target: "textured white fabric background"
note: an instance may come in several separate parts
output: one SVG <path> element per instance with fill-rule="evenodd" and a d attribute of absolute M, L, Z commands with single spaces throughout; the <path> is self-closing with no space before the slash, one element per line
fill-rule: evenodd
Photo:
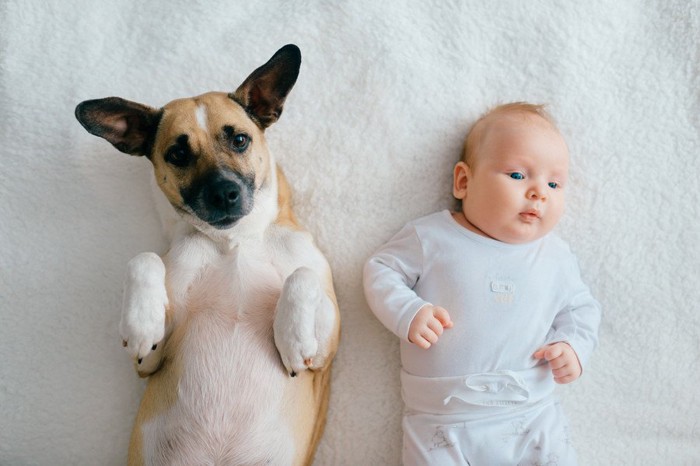
<path fill-rule="evenodd" d="M 129 433 L 143 386 L 122 349 L 117 331 L 124 266 L 133 255 L 148 250 L 163 252 L 165 245 L 149 188 L 150 165 L 146 160 L 120 154 L 107 143 L 86 133 L 72 116 L 80 100 L 115 95 L 152 105 L 212 90 L 231 90 L 286 42 L 297 43 L 304 54 L 301 73 L 280 121 L 268 130 L 269 143 L 293 184 L 298 215 L 327 254 L 334 272 L 344 325 L 327 428 L 317 456 L 316 465 L 397 465 L 400 461 L 400 416 L 397 341 L 370 314 L 361 291 L 361 266 L 366 257 L 408 220 L 452 205 L 450 178 L 466 129 L 477 116 L 494 104 L 518 99 L 548 103 L 571 147 L 572 172 L 567 213 L 558 230 L 578 255 L 583 275 L 604 307 L 601 344 L 580 382 L 560 388 L 582 465 L 700 464 L 700 227 L 700 100 L 700 6 L 696 0 L 634 0 L 574 2 L 386 1 L 175 1 L 126 2 L 3 0 L 0 4 L 0 465 L 123 465 Z"/>

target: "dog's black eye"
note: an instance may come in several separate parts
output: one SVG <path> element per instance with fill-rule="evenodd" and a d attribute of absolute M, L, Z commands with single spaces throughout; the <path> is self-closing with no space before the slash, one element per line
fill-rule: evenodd
<path fill-rule="evenodd" d="M 252 139 L 247 134 L 235 131 L 233 127 L 229 126 L 225 126 L 223 129 L 225 137 L 229 144 L 232 149 L 237 152 L 240 153 L 244 152 L 248 147 Z"/>
<path fill-rule="evenodd" d="M 232 142 L 233 146 L 238 150 L 242 151 L 243 150 L 248 146 L 250 139 L 247 135 L 243 134 L 238 134 L 233 137 Z"/>
<path fill-rule="evenodd" d="M 178 167 L 183 167 L 187 166 L 190 162 L 191 157 L 189 152 L 186 148 L 178 145 L 172 147 L 166 152 L 165 157 L 165 161 L 169 163 Z"/>

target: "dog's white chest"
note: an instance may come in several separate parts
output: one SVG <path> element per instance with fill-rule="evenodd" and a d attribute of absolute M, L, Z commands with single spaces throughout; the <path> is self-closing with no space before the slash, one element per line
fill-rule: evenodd
<path fill-rule="evenodd" d="M 259 244 L 240 245 L 229 253 L 215 258 L 202 267 L 188 287 L 185 299 L 177 304 L 186 308 L 182 314 L 191 319 L 196 318 L 205 320 L 220 319 L 230 324 L 244 322 L 248 325 L 268 327 L 273 317 L 272 313 L 283 282 L 282 278 L 273 265 L 269 252 Z"/>
<path fill-rule="evenodd" d="M 240 246 L 226 254 L 204 255 L 208 259 L 192 279 L 182 300 L 174 303 L 176 319 L 171 340 L 179 342 L 170 356 L 180 375 L 177 387 L 178 399 L 170 409 L 143 427 L 145 444 L 154 449 L 154 457 L 175 458 L 194 464 L 201 458 L 217 458 L 225 464 L 237 462 L 230 455 L 240 455 L 241 445 L 249 445 L 245 458 L 260 456 L 260 462 L 281 460 L 293 452 L 289 433 L 279 426 L 278 412 L 283 408 L 272 405 L 281 403 L 287 377 L 274 344 L 272 325 L 275 307 L 282 285 L 282 279 L 272 262 L 268 251 L 259 243 Z M 260 406 L 261 399 L 267 406 L 263 410 Z M 174 273 L 174 277 L 187 275 Z"/>

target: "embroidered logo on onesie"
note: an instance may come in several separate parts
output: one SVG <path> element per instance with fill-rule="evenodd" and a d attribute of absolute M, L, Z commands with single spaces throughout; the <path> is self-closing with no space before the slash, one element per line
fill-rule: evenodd
<path fill-rule="evenodd" d="M 490 283 L 490 290 L 494 295 L 494 299 L 496 303 L 503 304 L 511 304 L 514 299 L 514 291 L 515 287 L 513 282 L 509 280 L 492 280 Z"/>

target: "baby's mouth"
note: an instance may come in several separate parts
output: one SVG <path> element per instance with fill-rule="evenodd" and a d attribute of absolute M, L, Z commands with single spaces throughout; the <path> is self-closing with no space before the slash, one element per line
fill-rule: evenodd
<path fill-rule="evenodd" d="M 528 221 L 534 221 L 540 218 L 541 217 L 541 213 L 539 210 L 535 209 L 530 209 L 520 213 L 520 217 L 525 220 Z"/>

